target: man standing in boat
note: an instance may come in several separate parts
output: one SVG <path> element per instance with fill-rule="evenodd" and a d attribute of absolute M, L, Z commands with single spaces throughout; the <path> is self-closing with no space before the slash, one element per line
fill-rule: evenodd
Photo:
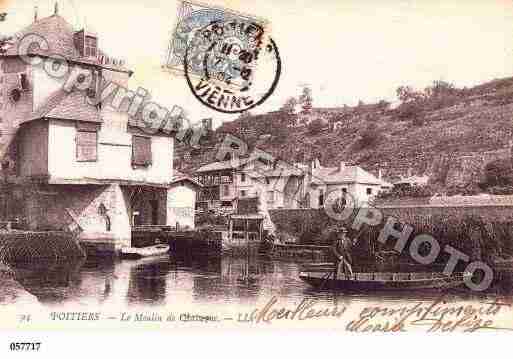
<path fill-rule="evenodd" d="M 336 268 L 335 279 L 337 279 L 340 274 L 353 275 L 352 264 L 352 248 L 354 243 L 347 235 L 347 230 L 344 226 L 337 232 L 337 237 L 334 242 L 332 248 L 334 254 L 337 259 L 337 264 Z"/>

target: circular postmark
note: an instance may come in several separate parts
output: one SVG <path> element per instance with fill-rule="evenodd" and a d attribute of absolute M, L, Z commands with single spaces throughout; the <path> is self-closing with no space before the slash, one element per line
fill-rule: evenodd
<path fill-rule="evenodd" d="M 241 18 L 232 18 L 223 20 L 213 21 L 206 26 L 198 30 L 186 50 L 184 58 L 184 72 L 187 83 L 194 96 L 204 105 L 219 112 L 228 113 L 238 113 L 246 111 L 263 103 L 274 91 L 278 83 L 281 73 L 281 61 L 278 49 L 275 43 L 271 38 L 265 39 L 265 30 L 258 24 Z"/>

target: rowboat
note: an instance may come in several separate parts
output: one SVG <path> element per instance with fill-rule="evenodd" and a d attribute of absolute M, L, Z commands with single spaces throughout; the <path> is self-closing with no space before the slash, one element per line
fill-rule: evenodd
<path fill-rule="evenodd" d="M 163 244 L 158 244 L 156 245 L 141 248 L 131 247 L 125 247 L 121 249 L 122 257 L 130 259 L 138 259 L 142 258 L 160 256 L 164 255 L 168 253 L 170 248 L 169 245 Z"/>
<path fill-rule="evenodd" d="M 339 274 L 335 279 L 333 264 L 330 271 L 325 270 L 327 266 L 321 263 L 317 268 L 310 266 L 309 270 L 299 272 L 300 279 L 314 287 L 320 289 L 334 289 L 344 291 L 389 291 L 412 290 L 439 289 L 445 289 L 457 287 L 463 284 L 465 277 L 470 274 L 456 273 L 449 276 L 442 273 L 434 272 L 424 272 L 420 273 L 408 272 L 399 272 L 389 273 L 375 272 L 367 273 L 359 272 L 351 274 Z"/>

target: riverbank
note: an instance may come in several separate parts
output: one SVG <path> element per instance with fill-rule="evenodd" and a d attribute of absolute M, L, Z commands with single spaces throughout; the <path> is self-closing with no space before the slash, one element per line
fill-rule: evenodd
<path fill-rule="evenodd" d="M 42 232 L 30 231 L 14 231 L 0 232 L 0 262 L 7 263 L 27 262 L 29 263 L 38 260 L 45 259 L 52 260 L 77 258 L 81 258 L 86 256 L 84 251 L 71 233 L 55 231 Z"/>
<path fill-rule="evenodd" d="M 15 275 L 11 268 L 4 264 L 0 263 L 0 305 L 4 304 L 11 304 L 17 302 L 21 302 L 24 304 L 28 304 L 39 303 L 36 297 L 30 293 L 20 284 L 15 280 Z"/>

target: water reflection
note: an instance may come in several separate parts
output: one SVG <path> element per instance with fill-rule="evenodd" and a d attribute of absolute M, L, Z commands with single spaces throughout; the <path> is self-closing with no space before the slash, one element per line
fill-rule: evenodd
<path fill-rule="evenodd" d="M 167 289 L 166 282 L 168 278 L 168 274 L 174 269 L 174 265 L 171 262 L 169 256 L 158 258 L 149 262 L 137 263 L 129 269 L 129 280 L 127 298 L 129 304 L 139 304 L 143 303 L 148 304 L 163 304 L 167 294 Z"/>
<path fill-rule="evenodd" d="M 75 261 L 63 263 L 61 262 L 36 262 L 28 264 L 19 264 L 13 268 L 16 278 L 28 291 L 36 296 L 40 301 L 48 303 L 58 303 L 64 301 L 69 296 L 76 295 L 82 284 L 82 280 L 81 269 L 84 263 L 85 259 L 79 259 Z"/>
<path fill-rule="evenodd" d="M 330 291 L 318 291 L 304 283 L 298 278 L 299 264 L 276 261 L 253 257 L 239 258 L 226 257 L 206 260 L 183 259 L 167 256 L 163 257 L 133 261 L 91 258 L 71 263 L 35 263 L 28 266 L 16 266 L 14 270 L 18 281 L 41 302 L 48 305 L 55 305 L 69 303 L 85 305 L 100 305 L 108 303 L 154 305 L 166 305 L 186 302 L 199 305 L 215 303 L 222 304 L 253 304 L 260 300 L 267 300 L 274 295 L 282 301 L 297 302 L 305 298 L 314 298 L 327 303 L 348 303 L 352 301 L 385 301 L 424 300 L 440 296 L 440 292 L 427 293 L 365 293 L 343 294 Z M 500 284 L 484 294 L 463 290 L 452 291 L 447 294 L 447 298 L 470 300 L 478 298 L 492 298 L 501 297 L 502 300 L 510 302 L 512 284 L 511 275 L 505 275 Z"/>

